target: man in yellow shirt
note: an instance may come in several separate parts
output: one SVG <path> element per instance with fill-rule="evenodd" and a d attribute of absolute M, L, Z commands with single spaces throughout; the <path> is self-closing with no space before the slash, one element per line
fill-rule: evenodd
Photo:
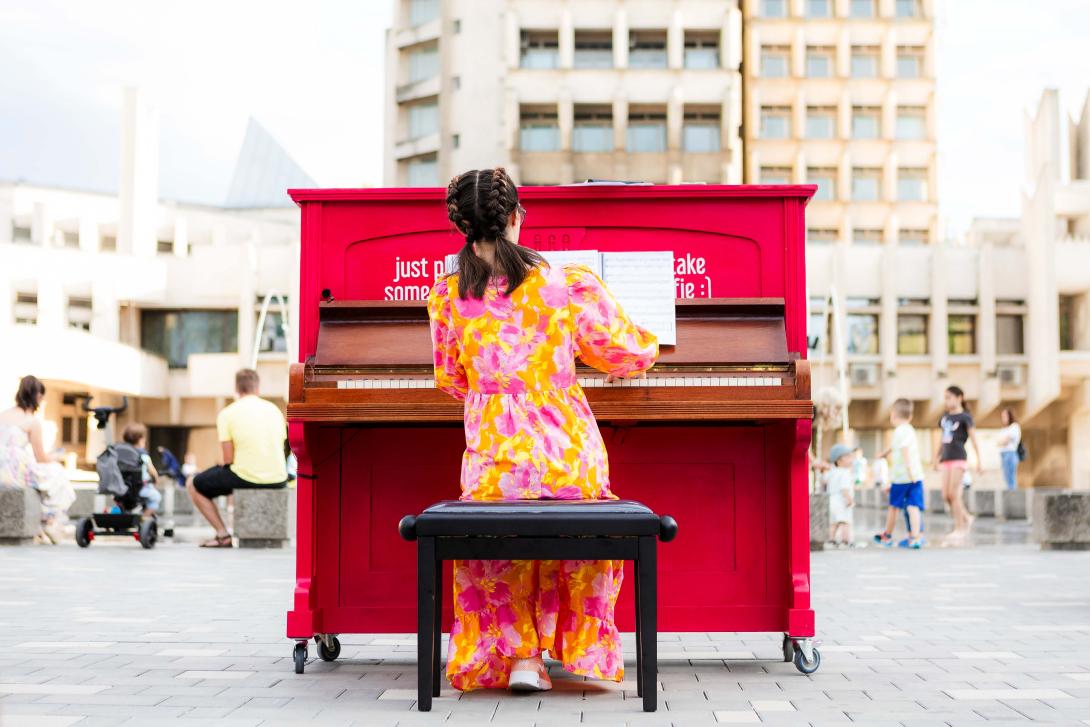
<path fill-rule="evenodd" d="M 235 489 L 260 488 L 283 488 L 287 481 L 285 452 L 286 422 L 281 410 L 274 404 L 259 397 L 259 375 L 252 369 L 242 369 L 236 373 L 237 400 L 222 410 L 217 417 L 217 428 L 223 455 L 223 464 L 214 466 L 192 477 L 186 485 L 194 505 L 216 530 L 216 536 L 200 547 L 233 547 L 232 539 L 213 500 L 217 497 L 232 494 Z"/>

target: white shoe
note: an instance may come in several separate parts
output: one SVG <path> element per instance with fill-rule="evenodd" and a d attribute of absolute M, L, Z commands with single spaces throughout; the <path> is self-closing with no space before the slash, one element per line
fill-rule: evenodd
<path fill-rule="evenodd" d="M 518 660 L 514 665 L 509 677 L 509 689 L 513 691 L 547 691 L 552 689 L 552 683 L 543 665 L 539 663 L 535 664 L 533 660 Z"/>

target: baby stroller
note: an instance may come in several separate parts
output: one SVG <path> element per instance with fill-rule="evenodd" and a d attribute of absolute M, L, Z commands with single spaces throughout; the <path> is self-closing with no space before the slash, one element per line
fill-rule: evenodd
<path fill-rule="evenodd" d="M 95 509 L 100 511 L 77 521 L 75 536 L 76 542 L 81 548 L 87 548 L 96 536 L 117 535 L 134 537 L 146 549 L 153 548 L 158 538 L 158 527 L 156 517 L 144 518 L 141 511 L 144 504 L 139 494 L 143 486 L 141 455 L 137 449 L 127 443 L 114 443 L 109 423 L 110 415 L 126 411 L 128 398 L 124 396 L 121 407 L 89 407 L 89 399 L 84 401 L 83 409 L 94 414 L 98 429 L 106 430 L 106 448 L 97 459 L 96 468 L 99 478 Z M 105 511 L 105 497 L 112 498 L 114 505 L 109 511 Z"/>

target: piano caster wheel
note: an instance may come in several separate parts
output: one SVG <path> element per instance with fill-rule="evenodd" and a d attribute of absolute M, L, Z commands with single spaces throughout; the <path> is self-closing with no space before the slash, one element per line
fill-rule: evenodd
<path fill-rule="evenodd" d="M 784 634 L 782 643 L 783 661 L 789 663 L 793 661 L 794 655 L 794 644 L 788 635 Z"/>
<path fill-rule="evenodd" d="M 793 642 L 794 647 L 793 662 L 797 670 L 803 674 L 809 675 L 814 673 L 819 669 L 821 662 L 821 657 L 819 651 L 812 640 L 808 639 L 799 639 Z"/>
<path fill-rule="evenodd" d="M 341 652 L 341 644 L 336 636 L 331 635 L 316 637 L 319 657 L 324 661 L 329 662 L 335 661 L 339 656 Z"/>
<path fill-rule="evenodd" d="M 305 642 L 297 642 L 293 650 L 293 654 L 295 673 L 298 674 L 303 674 L 308 654 L 307 646 Z"/>

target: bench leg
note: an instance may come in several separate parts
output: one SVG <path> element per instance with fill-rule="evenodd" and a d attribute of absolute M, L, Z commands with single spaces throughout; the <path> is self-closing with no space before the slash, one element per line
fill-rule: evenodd
<path fill-rule="evenodd" d="M 432 700 L 434 660 L 435 647 L 434 643 L 435 599 L 436 544 L 433 537 L 418 538 L 418 629 L 417 633 L 418 647 L 417 665 L 418 673 L 418 711 L 426 712 L 431 710 Z"/>
<path fill-rule="evenodd" d="M 441 693 L 442 672 L 441 668 L 443 596 L 443 566 L 442 561 L 438 561 L 434 570 L 435 574 L 434 581 L 435 596 L 434 601 L 434 620 L 432 681 L 433 697 L 439 697 Z"/>
<path fill-rule="evenodd" d="M 657 543 L 655 537 L 640 537 L 638 547 L 639 559 L 636 565 L 639 581 L 639 606 L 641 611 L 639 628 L 640 638 L 641 681 L 643 688 L 643 708 L 645 712 L 654 712 L 657 708 L 657 570 L 656 555 Z"/>
<path fill-rule="evenodd" d="M 643 676 L 642 629 L 641 620 L 642 606 L 640 586 L 640 574 L 639 561 L 637 560 L 634 564 L 633 570 L 634 574 L 635 614 L 635 635 L 637 696 L 642 698 L 644 689 Z"/>

